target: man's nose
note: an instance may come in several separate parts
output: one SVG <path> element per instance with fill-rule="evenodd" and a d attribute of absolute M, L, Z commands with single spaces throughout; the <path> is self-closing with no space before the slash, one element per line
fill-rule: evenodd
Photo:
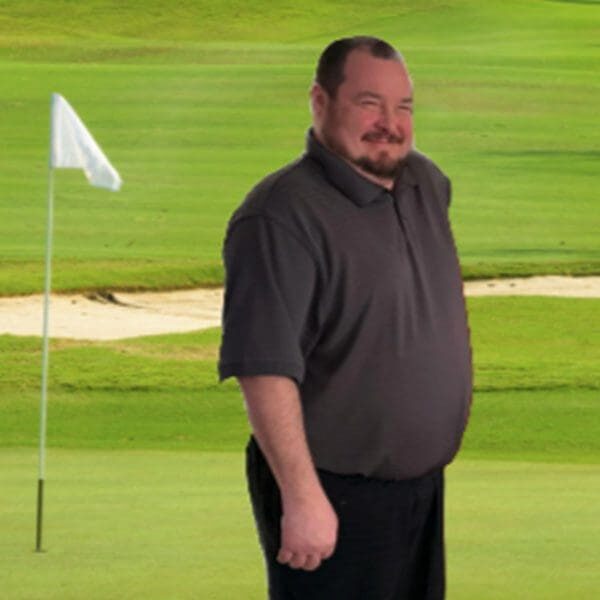
<path fill-rule="evenodd" d="M 389 131 L 393 130 L 394 121 L 394 117 L 393 110 L 389 107 L 385 105 L 382 105 L 379 112 L 379 116 L 377 121 L 380 126 L 384 127 Z"/>

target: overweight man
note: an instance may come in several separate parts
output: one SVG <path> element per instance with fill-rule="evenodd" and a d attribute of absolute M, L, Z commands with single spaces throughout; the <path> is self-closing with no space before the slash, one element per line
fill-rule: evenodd
<path fill-rule="evenodd" d="M 334 40 L 321 55 L 310 94 L 312 119 L 303 156 L 260 181 L 230 219 L 224 246 L 226 285 L 219 370 L 221 379 L 236 376 L 242 389 L 252 432 L 247 449 L 248 487 L 267 570 L 270 599 L 281 600 L 437 600 L 444 597 L 445 581 L 443 513 L 443 469 L 457 453 L 467 421 L 471 396 L 471 354 L 460 270 L 448 218 L 450 182 L 435 164 L 413 148 L 413 85 L 402 56 L 388 43 L 370 36 Z"/>

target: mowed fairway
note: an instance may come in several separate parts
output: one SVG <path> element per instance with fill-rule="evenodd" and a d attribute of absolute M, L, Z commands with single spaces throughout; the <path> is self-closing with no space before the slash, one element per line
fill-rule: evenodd
<path fill-rule="evenodd" d="M 382 2 L 351 7 L 343 2 L 306 2 L 302 9 L 287 3 L 255 2 L 246 6 L 187 1 L 166 12 L 156 0 L 137 10 L 129 5 L 116 9 L 96 0 L 73 11 L 50 9 L 51 3 L 34 0 L 26 3 L 4 2 L 0 8 L 0 49 L 3 159 L 0 186 L 0 294 L 25 293 L 41 289 L 47 172 L 49 97 L 54 90 L 68 97 L 123 176 L 126 184 L 118 195 L 87 187 L 81 173 L 59 172 L 56 179 L 55 289 L 184 287 L 221 281 L 220 243 L 229 214 L 257 178 L 299 155 L 309 120 L 307 93 L 319 52 L 332 37 L 362 31 L 387 37 L 404 51 L 415 81 L 417 146 L 437 160 L 454 181 L 453 221 L 465 276 L 554 272 L 582 274 L 600 272 L 597 196 L 598 130 L 595 126 L 599 85 L 596 70 L 600 53 L 596 42 L 600 10 L 595 4 L 533 0 L 484 3 L 466 0 L 444 5 L 432 1 Z"/>
<path fill-rule="evenodd" d="M 89 598 L 265 598 L 262 570 L 245 489 L 242 450 L 248 431 L 240 396 L 234 383 L 217 384 L 215 366 L 219 330 L 102 343 L 56 340 L 52 343 L 45 554 L 34 554 L 36 457 L 34 447 L 36 438 L 40 345 L 38 339 L 1 336 L 0 395 L 1 478 L 0 495 L 0 573 L 4 573 L 4 589 L 8 598 L 79 598 L 82 588 Z M 600 310 L 600 300 L 533 298 L 470 298 L 469 313 L 473 333 L 476 391 L 469 429 L 458 461 L 447 471 L 449 599 L 534 599 L 593 598 L 600 581 L 596 558 L 599 552 L 600 458 L 600 332 L 590 325 Z"/>
<path fill-rule="evenodd" d="M 118 195 L 88 187 L 81 172 L 57 172 L 54 290 L 160 288 L 221 284 L 221 241 L 229 214 L 258 178 L 298 155 L 309 120 L 307 94 L 318 53 L 331 38 L 360 32 L 384 36 L 403 50 L 415 79 L 417 146 L 435 159 L 453 179 L 452 219 L 465 277 L 509 274 L 600 273 L 597 115 L 600 7 L 594 2 L 511 0 L 505 2 L 388 0 L 356 4 L 340 1 L 217 3 L 200 0 L 111 4 L 95 0 L 83 3 L 0 1 L 0 134 L 3 146 L 0 168 L 0 296 L 42 290 L 50 92 L 60 92 L 69 99 L 126 180 Z M 243 448 L 249 430 L 236 384 L 216 381 L 219 329 L 105 342 L 51 340 L 44 554 L 35 554 L 35 501 L 41 340 L 0 335 L 0 600 L 139 599 L 264 600 L 265 582 L 244 483 Z M 600 299 L 472 298 L 468 302 L 475 366 L 475 393 L 470 422 L 459 458 L 447 471 L 448 600 L 593 600 L 600 586 Z"/>

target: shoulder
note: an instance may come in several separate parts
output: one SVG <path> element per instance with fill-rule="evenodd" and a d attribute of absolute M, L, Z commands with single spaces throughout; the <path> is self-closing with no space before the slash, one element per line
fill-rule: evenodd
<path fill-rule="evenodd" d="M 412 150 L 407 157 L 407 162 L 411 170 L 417 178 L 426 176 L 435 180 L 449 181 L 447 176 L 436 163 L 424 154 L 416 150 Z"/>
<path fill-rule="evenodd" d="M 304 155 L 295 161 L 268 175 L 258 182 L 231 216 L 227 228 L 224 241 L 225 247 L 241 228 L 252 231 L 257 240 L 261 235 L 269 237 L 280 246 L 285 247 L 289 244 L 299 244 L 316 262 L 320 263 L 319 253 L 315 239 L 315 231 L 318 227 L 321 215 L 318 206 L 318 199 L 327 195 L 330 185 L 326 180 L 322 170 L 317 163 Z"/>
<path fill-rule="evenodd" d="M 262 216 L 276 220 L 288 220 L 292 214 L 304 211 L 312 196 L 321 192 L 325 183 L 321 171 L 314 162 L 303 155 L 295 161 L 268 175 L 255 185 L 232 216 L 231 223 L 243 218 L 253 216 Z"/>
<path fill-rule="evenodd" d="M 315 257 L 321 226 L 329 199 L 334 192 L 331 184 L 327 181 L 322 168 L 318 163 L 304 154 L 302 157 L 265 177 L 250 191 L 243 202 L 232 215 L 228 225 L 225 240 L 227 241 L 239 224 L 250 221 L 260 221 L 272 228 L 282 229 L 302 243 Z"/>
<path fill-rule="evenodd" d="M 407 157 L 407 164 L 411 173 L 416 180 L 416 183 L 426 189 L 433 190 L 434 194 L 438 197 L 443 206 L 447 206 L 450 204 L 451 188 L 450 180 L 437 164 L 427 156 L 416 150 L 412 150 Z"/>

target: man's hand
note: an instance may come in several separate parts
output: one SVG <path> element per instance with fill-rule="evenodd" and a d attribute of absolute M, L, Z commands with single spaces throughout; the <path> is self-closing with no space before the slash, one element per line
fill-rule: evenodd
<path fill-rule="evenodd" d="M 320 491 L 308 500 L 288 500 L 283 497 L 283 515 L 281 521 L 281 547 L 277 557 L 278 563 L 287 564 L 292 568 L 310 571 L 317 569 L 323 560 L 328 559 L 333 554 L 337 540 L 338 520 L 336 513 L 324 493 Z"/>
<path fill-rule="evenodd" d="M 322 487 L 309 450 L 304 429 L 301 400 L 296 381 L 284 376 L 265 375 L 239 378 L 246 402 L 248 414 L 254 434 L 276 480 L 281 494 L 283 513 L 281 521 L 281 546 L 276 560 L 296 569 L 313 570 L 333 554 L 337 540 L 338 518 Z"/>

